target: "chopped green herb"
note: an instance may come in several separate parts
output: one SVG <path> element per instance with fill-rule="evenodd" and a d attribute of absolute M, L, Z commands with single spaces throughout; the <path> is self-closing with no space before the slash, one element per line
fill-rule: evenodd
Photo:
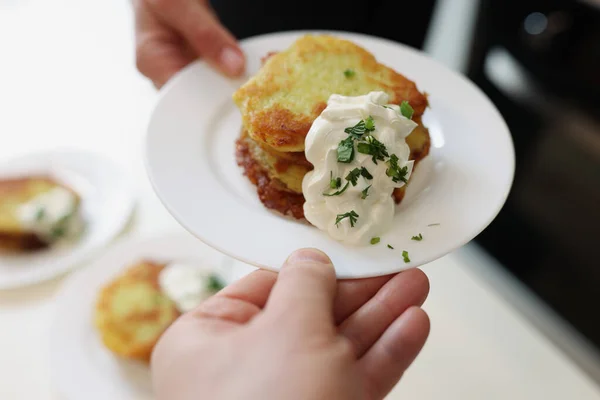
<path fill-rule="evenodd" d="M 408 119 L 412 119 L 412 118 L 414 111 L 414 110 L 406 100 L 400 104 L 400 111 L 402 115 Z"/>
<path fill-rule="evenodd" d="M 438 226 L 441 224 L 439 223 L 434 223 L 426 225 L 430 227 L 433 226 Z"/>
<path fill-rule="evenodd" d="M 351 182 L 353 186 L 356 186 L 357 184 L 358 177 L 361 176 L 361 170 L 358 168 L 354 168 L 356 169 L 351 170 L 345 178 L 347 181 Z"/>
<path fill-rule="evenodd" d="M 370 244 L 373 245 L 378 244 L 380 241 L 380 237 L 374 237 L 370 240 Z"/>
<path fill-rule="evenodd" d="M 411 240 L 417 241 L 421 241 L 423 238 L 422 234 L 420 232 L 417 236 L 413 236 L 412 235 Z"/>
<path fill-rule="evenodd" d="M 333 177 L 333 173 L 334 172 L 330 171 L 330 188 L 335 189 L 339 188 L 341 185 L 341 179 L 342 178 L 338 177 L 334 179 Z"/>
<path fill-rule="evenodd" d="M 207 289 L 211 292 L 215 293 L 219 291 L 225 287 L 225 285 L 223 281 L 216 275 L 215 274 L 211 274 L 208 278 L 207 287 Z"/>
<path fill-rule="evenodd" d="M 404 250 L 403 252 L 402 250 L 402 256 L 405 263 L 409 263 L 410 261 L 409 257 L 408 252 Z"/>
<path fill-rule="evenodd" d="M 389 244 L 386 246 L 390 249 L 394 249 L 394 247 L 393 247 Z"/>
<path fill-rule="evenodd" d="M 383 107 L 391 110 L 395 110 L 393 108 L 385 105 L 383 105 Z"/>
<path fill-rule="evenodd" d="M 362 191 L 361 192 L 361 199 L 366 199 L 368 195 L 368 191 L 372 185 L 370 185 L 367 187 Z"/>
<path fill-rule="evenodd" d="M 365 167 L 361 167 L 361 174 L 365 179 L 369 179 L 367 180 L 373 179 L 373 177 Z"/>
<path fill-rule="evenodd" d="M 53 227 L 50 232 L 50 236 L 54 239 L 56 239 L 64 236 L 66 232 L 66 230 L 64 226 L 63 225 L 59 225 L 54 227 Z"/>
<path fill-rule="evenodd" d="M 349 182 L 346 182 L 346 183 L 343 188 L 335 192 L 330 194 L 326 193 L 323 193 L 324 196 L 334 196 L 341 195 L 349 186 Z"/>
<path fill-rule="evenodd" d="M 355 71 L 351 69 L 346 69 L 344 72 L 344 74 L 346 78 L 350 78 L 354 76 L 355 75 Z"/>
<path fill-rule="evenodd" d="M 365 121 L 365 130 L 369 132 L 375 130 L 375 124 L 373 119 L 372 116 L 369 116 Z"/>
<path fill-rule="evenodd" d="M 348 137 L 340 142 L 337 149 L 337 158 L 338 162 L 349 163 L 353 161 L 354 157 L 354 143 L 352 137 Z"/>
<path fill-rule="evenodd" d="M 352 211 L 342 214 L 338 214 L 336 217 L 335 225 L 338 225 L 343 219 L 348 218 L 350 222 L 351 227 L 353 227 L 357 220 L 359 216 L 354 210 L 350 210 Z"/>
<path fill-rule="evenodd" d="M 349 134 L 352 138 L 357 139 L 361 139 L 364 134 L 365 134 L 366 130 L 365 122 L 364 120 L 360 120 L 357 124 L 351 127 L 344 128 L 344 132 Z"/>
<path fill-rule="evenodd" d="M 408 170 L 407 166 L 400 168 L 398 164 L 399 158 L 394 154 L 392 154 L 387 162 L 388 167 L 386 170 L 386 175 L 392 178 L 393 181 L 396 182 L 403 181 L 401 182 L 407 183 L 406 177 Z"/>
<path fill-rule="evenodd" d="M 365 142 L 361 142 L 357 144 L 357 151 L 363 154 L 367 154 L 372 156 L 372 160 L 376 165 L 378 160 L 384 161 L 385 157 L 390 157 L 384 144 L 372 136 L 370 135 L 364 138 Z"/>
<path fill-rule="evenodd" d="M 36 211 L 35 219 L 36 221 L 40 221 L 44 218 L 45 214 L 45 208 L 41 207 Z"/>

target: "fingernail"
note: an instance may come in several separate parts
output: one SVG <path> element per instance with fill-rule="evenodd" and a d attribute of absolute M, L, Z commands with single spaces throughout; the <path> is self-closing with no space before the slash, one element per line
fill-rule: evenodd
<path fill-rule="evenodd" d="M 220 55 L 220 65 L 228 75 L 235 76 L 239 75 L 243 71 L 244 65 L 244 59 L 242 55 L 236 50 L 229 47 L 225 47 L 222 51 Z"/>
<path fill-rule="evenodd" d="M 331 264 L 330 258 L 324 253 L 316 249 L 308 248 L 304 249 L 301 249 L 294 252 L 287 258 L 287 263 L 301 263 L 308 262 L 316 264 Z"/>

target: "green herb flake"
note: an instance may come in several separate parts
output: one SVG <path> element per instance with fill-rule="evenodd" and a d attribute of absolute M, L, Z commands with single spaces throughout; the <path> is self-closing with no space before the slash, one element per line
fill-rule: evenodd
<path fill-rule="evenodd" d="M 52 228 L 50 232 L 50 236 L 54 239 L 57 239 L 64 236 L 66 234 L 66 230 L 64 226 L 56 226 Z"/>
<path fill-rule="evenodd" d="M 355 75 L 355 71 L 351 69 L 346 69 L 344 72 L 344 74 L 346 78 L 350 78 L 354 76 Z"/>
<path fill-rule="evenodd" d="M 340 187 L 341 185 L 341 178 L 338 177 L 334 179 L 333 177 L 333 173 L 334 172 L 330 171 L 330 188 L 332 189 L 336 189 Z"/>
<path fill-rule="evenodd" d="M 338 214 L 336 217 L 335 225 L 338 225 L 343 219 L 348 218 L 350 222 L 351 227 L 353 227 L 357 220 L 359 216 L 354 210 L 350 210 L 352 211 L 342 214 Z"/>
<path fill-rule="evenodd" d="M 351 127 L 344 128 L 344 132 L 347 133 L 353 138 L 358 140 L 362 138 L 366 131 L 366 125 L 364 120 L 360 120 L 357 124 Z"/>
<path fill-rule="evenodd" d="M 429 227 L 442 225 L 439 223 L 433 223 L 431 224 L 426 225 Z"/>
<path fill-rule="evenodd" d="M 411 240 L 416 241 L 421 241 L 423 238 L 422 234 L 420 232 L 417 236 L 413 236 L 412 235 Z"/>
<path fill-rule="evenodd" d="M 35 220 L 39 222 L 40 221 L 44 218 L 45 214 L 45 208 L 41 207 L 39 207 L 36 212 L 35 216 Z"/>
<path fill-rule="evenodd" d="M 324 196 L 330 196 L 328 197 L 340 195 L 349 187 L 349 182 L 347 182 L 342 189 L 339 190 L 333 193 L 323 193 Z"/>
<path fill-rule="evenodd" d="M 390 249 L 394 249 L 394 247 L 389 244 L 387 244 L 387 247 Z"/>
<path fill-rule="evenodd" d="M 407 251 L 405 250 L 402 251 L 402 256 L 405 263 L 409 263 L 410 261 L 410 259 Z"/>
<path fill-rule="evenodd" d="M 378 244 L 380 241 L 380 237 L 374 237 L 370 240 L 370 244 L 373 245 Z"/>
<path fill-rule="evenodd" d="M 351 182 L 353 186 L 356 186 L 357 184 L 358 177 L 361 176 L 361 170 L 358 168 L 354 168 L 356 169 L 351 170 L 345 178 L 347 181 Z"/>
<path fill-rule="evenodd" d="M 402 115 L 408 119 L 412 119 L 413 113 L 414 115 L 414 110 L 406 100 L 400 104 L 400 111 Z"/>
<path fill-rule="evenodd" d="M 364 178 L 369 180 L 373 179 L 373 177 L 365 167 L 361 167 L 361 174 Z"/>
<path fill-rule="evenodd" d="M 225 283 L 216 275 L 212 274 L 208 277 L 207 288 L 210 292 L 215 293 L 219 291 L 225 287 Z"/>
<path fill-rule="evenodd" d="M 364 138 L 365 141 L 357 144 L 357 150 L 359 153 L 371 155 L 372 156 L 372 160 L 376 165 L 378 160 L 384 161 L 386 157 L 390 157 L 384 144 L 372 136 L 370 135 Z"/>
<path fill-rule="evenodd" d="M 371 115 L 365 121 L 365 130 L 369 132 L 374 131 L 375 129 L 375 123 Z"/>
<path fill-rule="evenodd" d="M 406 177 L 408 170 L 407 166 L 400 168 L 398 164 L 399 158 L 394 154 L 392 154 L 387 162 L 388 167 L 386 170 L 386 175 L 392 178 L 392 180 L 396 183 L 400 181 L 407 183 Z"/>
<path fill-rule="evenodd" d="M 361 199 L 366 199 L 368 195 L 368 191 L 372 185 L 369 185 L 369 186 L 365 188 L 365 189 L 361 191 Z"/>
<path fill-rule="evenodd" d="M 352 137 L 348 137 L 340 142 L 337 149 L 337 158 L 338 162 L 349 163 L 353 161 L 354 157 L 354 143 Z"/>

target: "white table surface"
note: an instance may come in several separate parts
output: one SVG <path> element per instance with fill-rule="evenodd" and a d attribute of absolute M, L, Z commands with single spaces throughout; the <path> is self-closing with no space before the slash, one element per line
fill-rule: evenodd
<path fill-rule="evenodd" d="M 146 121 L 156 97 L 155 89 L 135 70 L 133 55 L 132 17 L 128 0 L 86 0 L 0 0 L 0 158 L 65 145 L 102 152 L 126 164 L 135 178 L 139 200 L 135 218 L 123 236 L 146 236 L 181 230 L 159 202 L 147 181 L 142 161 L 141 144 Z M 600 399 L 599 388 L 509 304 L 504 301 L 494 288 L 471 271 L 464 258 L 452 254 L 423 268 L 431 279 L 431 294 L 425 306 L 432 320 L 432 332 L 425 349 L 389 399 L 506 399 L 585 400 Z M 64 278 L 22 289 L 0 292 L 0 399 L 63 399 L 53 386 L 49 374 L 47 334 L 54 310 L 54 298 Z"/>

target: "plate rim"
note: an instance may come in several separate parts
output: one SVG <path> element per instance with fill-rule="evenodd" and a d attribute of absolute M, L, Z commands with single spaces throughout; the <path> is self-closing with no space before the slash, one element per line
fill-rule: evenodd
<path fill-rule="evenodd" d="M 325 34 L 336 35 L 351 40 L 355 38 L 380 42 L 390 46 L 398 47 L 427 63 L 432 64 L 450 74 L 464 85 L 468 86 L 483 102 L 485 108 L 493 113 L 498 123 L 498 129 L 504 131 L 502 137 L 508 149 L 507 160 L 508 179 L 502 191 L 502 195 L 497 197 L 497 205 L 485 220 L 479 226 L 449 249 L 444 251 L 431 252 L 429 257 L 423 257 L 418 264 L 411 262 L 409 266 L 401 265 L 393 271 L 385 271 L 352 275 L 336 273 L 337 279 L 359 279 L 386 275 L 425 265 L 457 250 L 470 242 L 489 226 L 503 208 L 512 189 L 514 182 L 516 163 L 514 143 L 510 130 L 504 118 L 496 106 L 487 95 L 472 81 L 462 73 L 450 68 L 421 50 L 412 47 L 389 39 L 361 33 L 336 30 L 289 30 L 262 34 L 245 38 L 239 42 L 242 47 L 246 44 L 274 37 L 294 38 L 306 34 Z M 144 137 L 144 145 L 143 158 L 146 174 L 153 189 L 162 204 L 181 227 L 207 245 L 224 254 L 241 262 L 263 269 L 278 272 L 279 268 L 253 261 L 215 244 L 209 239 L 193 231 L 184 220 L 167 202 L 159 190 L 153 177 L 149 159 L 149 144 L 150 128 L 153 122 L 157 111 L 163 100 L 169 93 L 190 71 L 207 64 L 202 60 L 195 60 L 176 73 L 160 90 L 147 121 Z M 225 78 L 233 83 L 238 79 Z"/>

